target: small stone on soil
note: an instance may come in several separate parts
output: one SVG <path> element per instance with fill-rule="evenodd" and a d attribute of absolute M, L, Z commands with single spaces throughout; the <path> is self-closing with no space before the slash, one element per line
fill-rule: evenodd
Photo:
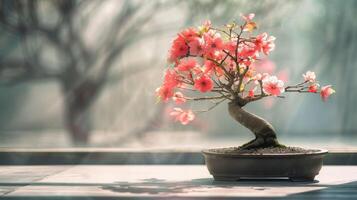
<path fill-rule="evenodd" d="M 303 154 L 307 154 L 317 152 L 320 150 L 310 149 L 306 149 L 298 147 L 270 147 L 266 148 L 250 149 L 242 149 L 239 147 L 230 147 L 228 148 L 224 148 L 212 149 L 208 150 L 215 153 L 240 154 L 250 154 L 254 155 L 273 154 L 297 154 L 295 153 Z"/>

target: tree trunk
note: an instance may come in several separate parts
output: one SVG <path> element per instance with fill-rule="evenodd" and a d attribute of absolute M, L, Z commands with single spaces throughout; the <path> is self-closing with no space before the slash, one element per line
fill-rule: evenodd
<path fill-rule="evenodd" d="M 250 130 L 255 135 L 255 139 L 241 146 L 242 149 L 249 149 L 256 148 L 271 147 L 284 146 L 278 143 L 275 131 L 271 124 L 262 118 L 258 116 L 248 112 L 242 109 L 242 108 L 237 101 L 233 101 L 228 104 L 228 109 L 231 116 L 238 122 L 242 125 Z"/>
<path fill-rule="evenodd" d="M 90 108 L 95 99 L 98 89 L 98 84 L 92 81 L 86 80 L 78 84 L 76 81 L 72 82 L 67 80 L 64 84 L 65 104 L 65 124 L 68 131 L 72 139 L 73 144 L 77 146 L 85 145 L 89 144 L 91 128 Z"/>
<path fill-rule="evenodd" d="M 78 108 L 78 103 L 77 99 L 72 101 L 67 101 L 65 105 L 66 107 L 65 124 L 68 131 L 70 135 L 72 143 L 76 146 L 80 146 L 89 144 L 89 139 L 91 128 L 91 123 L 89 111 L 89 108 Z M 73 98 L 77 98 L 79 97 L 75 97 Z"/>

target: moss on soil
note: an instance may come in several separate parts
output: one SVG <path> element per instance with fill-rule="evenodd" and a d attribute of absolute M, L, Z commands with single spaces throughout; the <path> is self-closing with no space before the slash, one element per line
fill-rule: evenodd
<path fill-rule="evenodd" d="M 239 147 L 228 147 L 230 148 L 225 148 L 211 149 L 208 151 L 216 153 L 233 154 L 250 154 L 254 155 L 273 154 L 297 154 L 295 153 L 303 154 L 307 154 L 317 152 L 320 150 L 312 149 L 306 149 L 298 147 L 269 147 L 265 148 L 249 149 L 242 149 Z"/>

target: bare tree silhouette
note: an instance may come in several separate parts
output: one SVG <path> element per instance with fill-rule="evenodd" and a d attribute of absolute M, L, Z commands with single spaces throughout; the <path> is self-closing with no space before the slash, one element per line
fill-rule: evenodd
<path fill-rule="evenodd" d="M 17 38 L 17 44 L 22 53 L 9 54 L 0 57 L 0 80 L 2 84 L 14 84 L 25 81 L 44 80 L 54 80 L 60 83 L 64 95 L 65 109 L 65 124 L 75 144 L 84 144 L 88 143 L 91 128 L 90 115 L 90 107 L 98 96 L 108 78 L 108 71 L 115 65 L 116 61 L 126 49 L 139 40 L 153 34 L 142 30 L 145 24 L 153 18 L 155 12 L 170 4 L 157 1 L 151 1 L 139 2 L 127 0 L 113 2 L 116 10 L 110 20 L 112 25 L 104 27 L 100 24 L 96 27 L 101 34 L 94 46 L 90 46 L 84 37 L 82 29 L 95 17 L 96 11 L 110 2 L 97 0 L 91 1 L 73 1 L 69 0 L 43 1 L 1 0 L 0 5 L 0 25 L 5 33 Z M 121 71 L 115 78 L 117 82 L 139 71 L 144 67 L 139 65 Z M 49 51 L 55 51 L 55 62 L 50 63 L 46 62 L 46 56 Z M 151 30 L 161 31 L 153 28 Z"/>
<path fill-rule="evenodd" d="M 100 94 L 105 84 L 109 79 L 117 84 L 124 79 L 148 68 L 140 64 L 122 69 L 114 77 L 108 72 L 114 67 L 125 51 L 137 42 L 156 33 L 179 28 L 176 24 L 157 25 L 161 27 L 146 27 L 157 14 L 171 7 L 182 5 L 186 24 L 200 24 L 209 12 L 212 21 L 224 21 L 237 19 L 241 10 L 237 12 L 236 8 L 248 8 L 252 11 L 266 13 L 271 10 L 280 8 L 281 3 L 265 1 L 261 3 L 256 3 L 249 1 L 238 1 L 228 0 L 223 2 L 210 0 L 206 1 L 198 0 L 183 2 L 173 1 L 139 1 L 127 0 L 113 1 L 91 0 L 58 0 L 52 1 L 30 0 L 0 0 L 0 35 L 13 39 L 6 41 L 8 45 L 3 45 L 0 54 L 0 84 L 7 85 L 17 84 L 23 82 L 48 80 L 59 82 L 64 97 L 65 115 L 65 125 L 72 138 L 74 144 L 88 144 L 91 128 L 91 106 Z M 140 136 L 153 129 L 157 129 L 163 118 L 164 108 L 159 108 L 143 128 L 126 135 L 132 137 Z M 90 23 L 103 16 L 98 16 L 108 11 L 102 10 L 109 7 L 116 11 L 105 20 L 110 21 L 110 25 L 98 23 L 95 28 L 95 36 L 89 35 L 95 42 L 88 41 L 85 31 Z"/>

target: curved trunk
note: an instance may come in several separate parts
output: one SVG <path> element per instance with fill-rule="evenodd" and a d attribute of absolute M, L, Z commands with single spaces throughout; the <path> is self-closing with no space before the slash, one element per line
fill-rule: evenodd
<path fill-rule="evenodd" d="M 254 133 L 255 137 L 255 139 L 241 146 L 242 149 L 246 149 L 266 147 L 271 147 L 284 146 L 278 143 L 275 131 L 271 124 L 262 118 L 258 116 L 248 112 L 242 109 L 240 105 L 236 102 L 233 101 L 228 104 L 228 109 L 231 116 L 238 122 L 242 125 L 247 128 L 252 132 Z"/>

